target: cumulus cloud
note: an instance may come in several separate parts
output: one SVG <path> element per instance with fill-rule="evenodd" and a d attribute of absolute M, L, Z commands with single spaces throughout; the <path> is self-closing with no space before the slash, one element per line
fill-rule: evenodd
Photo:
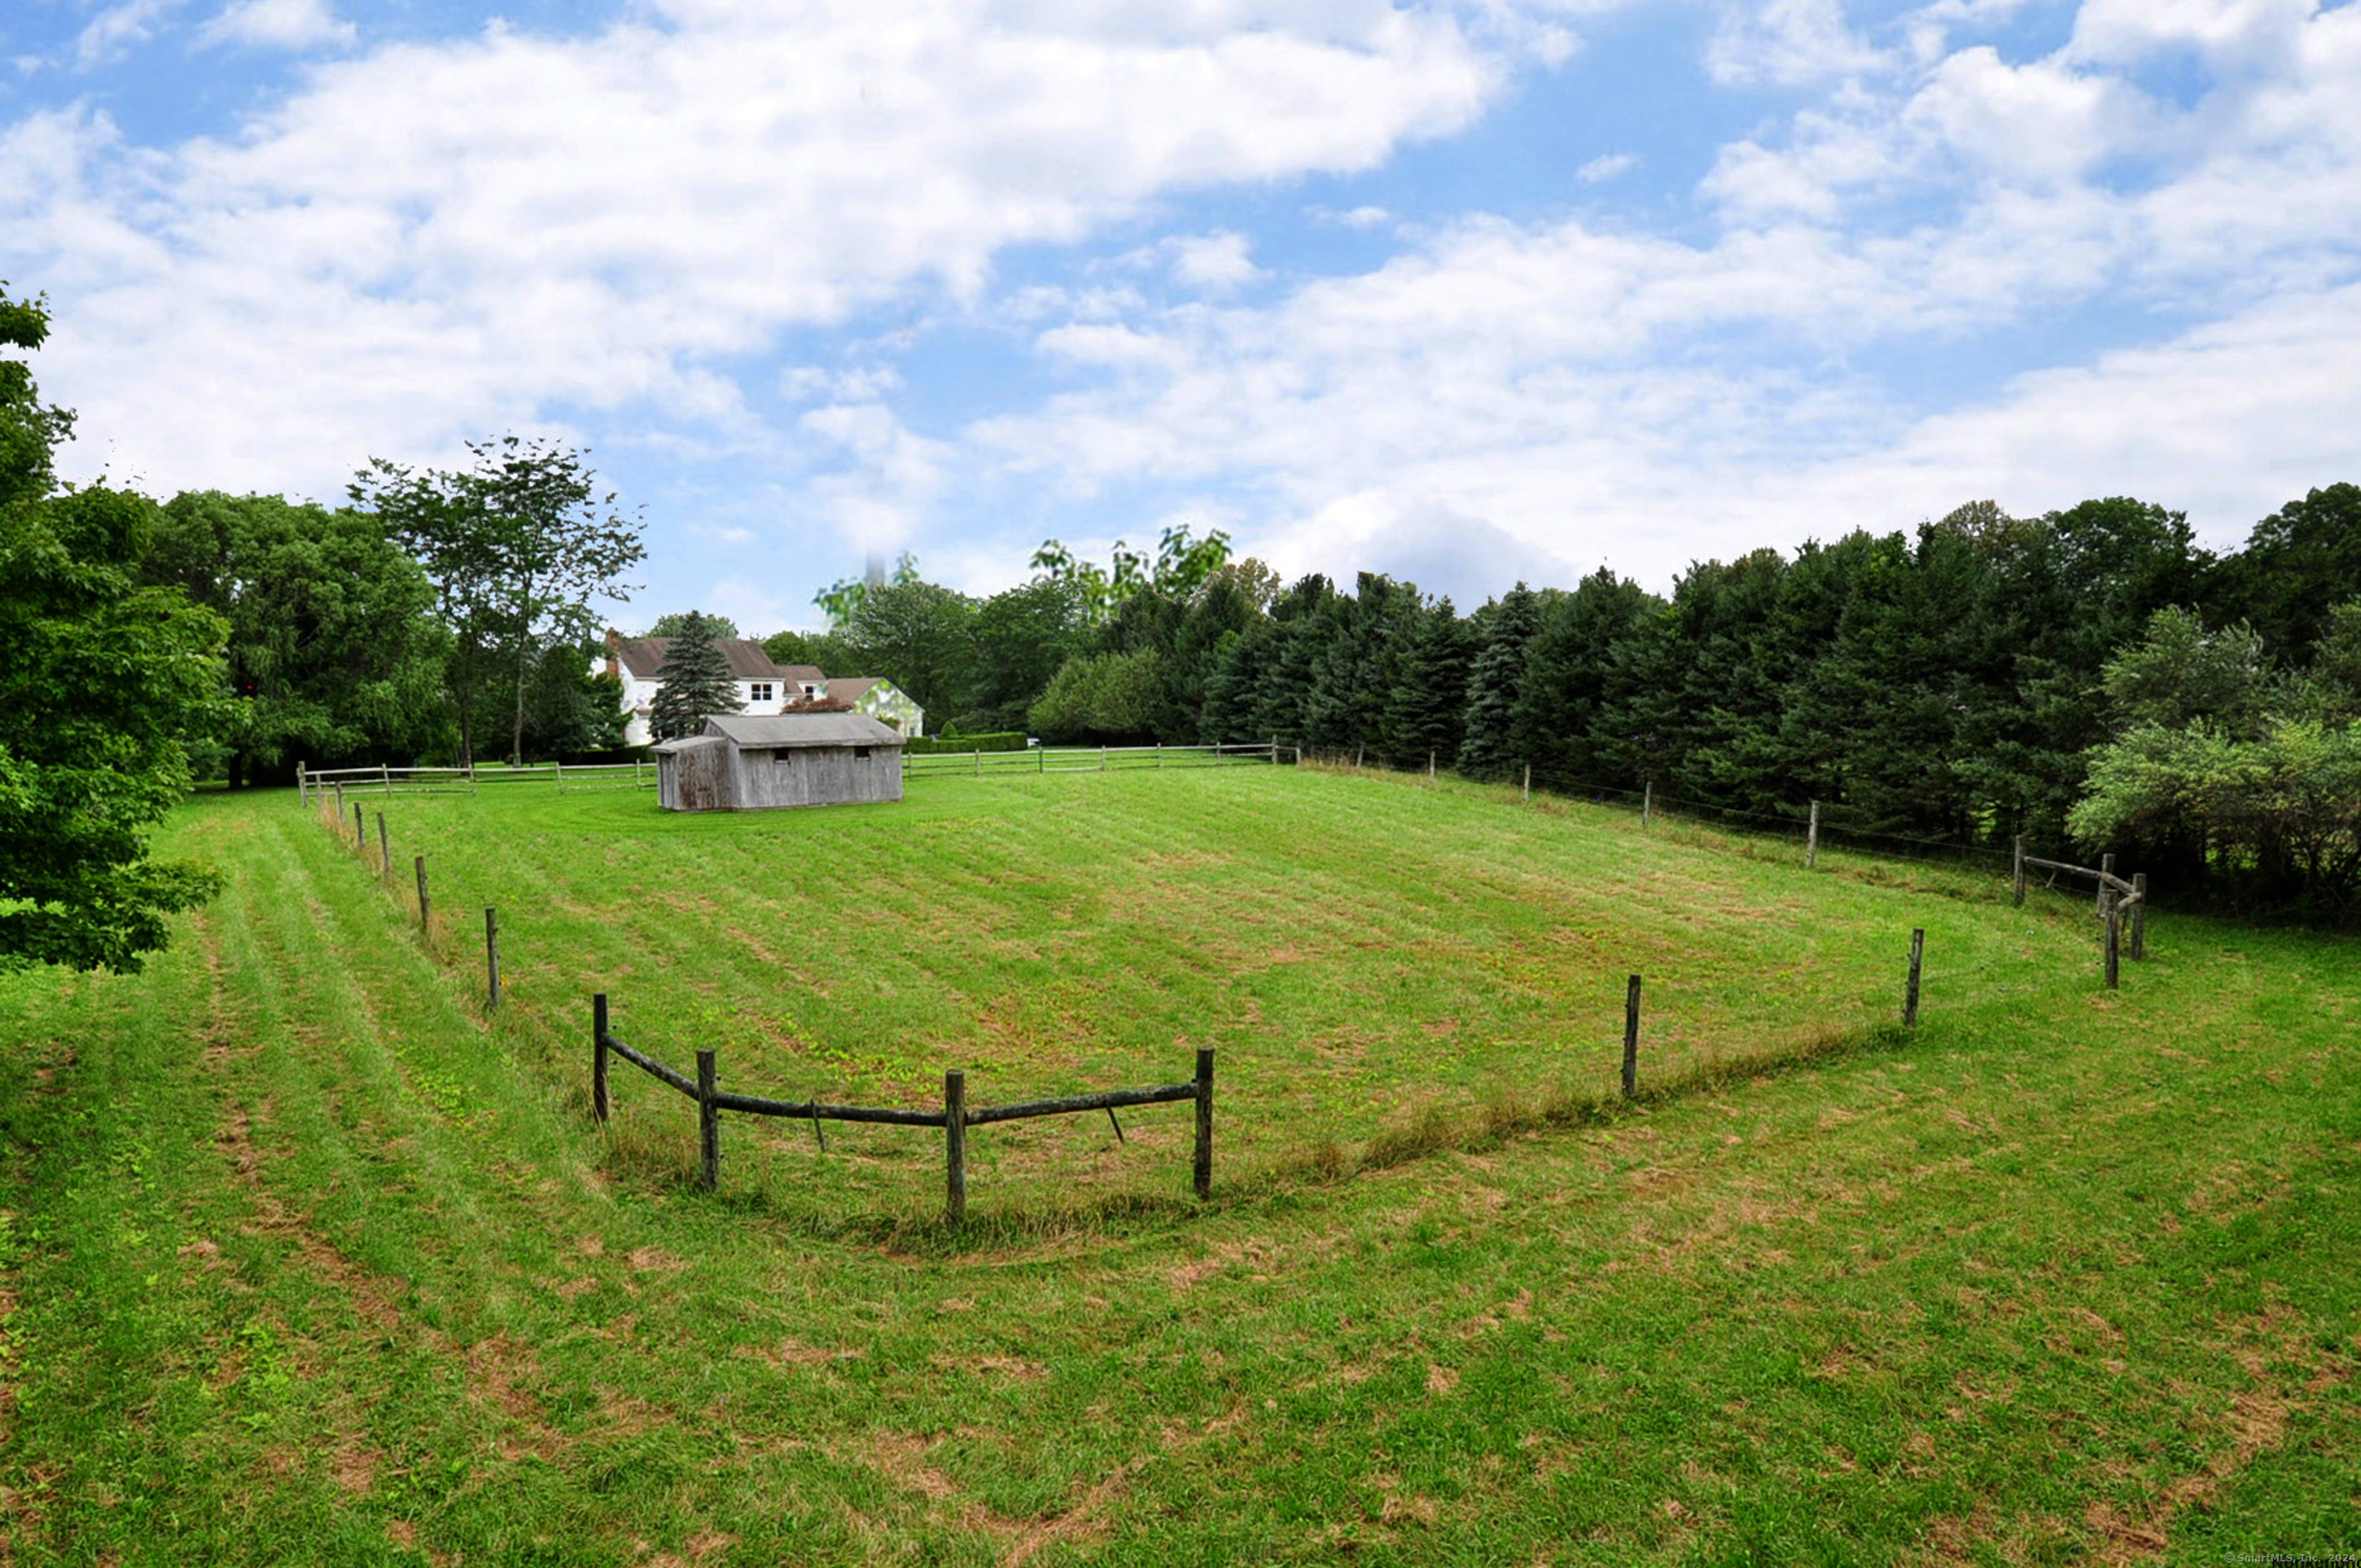
<path fill-rule="evenodd" d="M 1726 85 L 1811 86 L 1870 71 L 1882 65 L 1881 56 L 1849 24 L 1840 0 L 1742 0 L 1726 6 L 1706 52 L 1706 67 L 1715 81 Z"/>
<path fill-rule="evenodd" d="M 2029 511 L 2126 491 L 2188 508 L 2218 544 L 2307 487 L 2349 476 L 2361 391 L 2344 367 L 2361 319 L 2361 8 L 2318 13 L 2268 78 L 2224 83 L 2184 111 L 2145 98 L 2133 80 L 2064 53 L 2022 63 L 1971 45 L 1882 94 L 1841 93 L 1727 149 L 1703 189 L 1724 203 L 1721 233 L 1677 241 L 1584 225 L 1471 219 L 1428 233 L 1381 268 L 1310 283 L 1262 307 L 1134 313 L 1122 374 L 970 433 L 1005 463 L 1089 494 L 1221 479 L 1258 485 L 1262 524 L 1243 538 L 1295 570 L 1389 553 L 1429 570 L 1480 519 L 1535 558 L 1636 571 L 1662 585 L 1696 555 L 1931 517 L 1976 494 Z M 2156 312 L 2146 345 L 2031 370 L 1969 397 L 1894 397 L 1878 366 L 1995 334 L 2031 334 L 2090 309 Z M 2129 148 L 2149 158 L 2136 180 L 2108 177 Z"/>
<path fill-rule="evenodd" d="M 671 0 L 639 19 L 572 39 L 496 27 L 459 42 L 388 47 L 324 66 L 236 136 L 159 149 L 130 146 L 105 116 L 73 108 L 32 115 L 1 135 L 0 269 L 40 281 L 60 303 L 49 384 L 117 443 L 115 460 L 164 484 L 329 485 L 370 450 L 431 456 L 466 433 L 554 409 L 648 408 L 663 417 L 700 418 L 730 396 L 701 373 L 702 362 L 758 348 L 786 326 L 835 323 L 912 290 L 974 300 L 1007 246 L 1079 241 L 1174 189 L 1371 168 L 1404 140 L 1458 129 L 1499 93 L 1508 67 L 1444 10 L 1399 11 L 1370 0 L 1233 5 L 1153 12 L 1084 5 L 752 5 Z M 130 37 L 162 0 L 143 0 L 108 36 Z"/>
<path fill-rule="evenodd" d="M 357 37 L 353 24 L 337 19 L 326 0 L 236 0 L 199 29 L 200 43 L 291 49 L 349 44 Z"/>
<path fill-rule="evenodd" d="M 105 7 L 86 25 L 77 37 L 74 50 L 77 66 L 87 69 L 113 60 L 148 40 L 166 18 L 181 5 L 181 0 L 125 0 Z"/>
<path fill-rule="evenodd" d="M 1630 153 L 1618 153 L 1598 156 L 1577 167 L 1575 177 L 1584 184 L 1595 184 L 1612 180 L 1631 170 L 1640 163 L 1637 156 Z"/>

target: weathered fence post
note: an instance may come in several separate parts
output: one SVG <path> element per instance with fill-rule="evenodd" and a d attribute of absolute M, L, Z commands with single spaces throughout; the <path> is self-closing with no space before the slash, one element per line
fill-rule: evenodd
<path fill-rule="evenodd" d="M 563 780 L 563 768 L 562 758 L 555 760 L 556 793 L 562 794 L 564 790 Z"/>
<path fill-rule="evenodd" d="M 1532 770 L 1528 762 L 1523 768 L 1522 805 L 1530 806 L 1532 777 Z"/>
<path fill-rule="evenodd" d="M 488 906 L 485 912 L 488 976 L 488 1009 L 496 1011 L 500 1003 L 500 991 L 499 937 L 496 908 Z"/>
<path fill-rule="evenodd" d="M 2103 951 L 2103 967 L 2104 983 L 2110 989 L 2118 988 L 2120 972 L 2120 941 L 2122 922 L 2119 898 L 2111 884 L 2102 884 L 2102 916 L 2104 930 Z"/>
<path fill-rule="evenodd" d="M 1905 1026 L 1915 1026 L 1919 1008 L 1925 933 L 1923 928 L 1915 928 L 1912 934 L 1908 974 L 1903 1021 Z"/>
<path fill-rule="evenodd" d="M 593 1023 L 594 1043 L 592 1083 L 593 1119 L 603 1125 L 609 1121 L 610 1113 L 608 1071 L 609 1054 L 607 1045 L 609 1014 L 608 997 L 604 992 L 593 994 Z"/>
<path fill-rule="evenodd" d="M 2105 914 L 2109 900 L 2110 879 L 2114 872 L 2115 859 L 2114 854 L 2109 853 L 2102 856 L 2100 870 L 2102 873 L 2094 901 L 2094 913 L 2102 916 Z"/>
<path fill-rule="evenodd" d="M 716 1052 L 709 1047 L 697 1050 L 700 1143 L 700 1186 L 708 1192 L 717 1190 L 720 1158 L 719 1109 L 716 1100 Z"/>
<path fill-rule="evenodd" d="M 1044 746 L 1035 747 L 1037 757 L 1037 773 L 1046 775 L 1046 758 L 1048 748 Z"/>
<path fill-rule="evenodd" d="M 1644 786 L 1643 795 L 1642 825 L 1643 828 L 1649 828 L 1653 814 L 1653 781 L 1648 781 Z"/>
<path fill-rule="evenodd" d="M 1431 784 L 1435 781 L 1436 773 L 1435 752 L 1431 750 L 1429 756 L 1429 767 L 1428 772 L 1429 781 Z"/>
<path fill-rule="evenodd" d="M 966 1201 L 964 1072 L 953 1069 L 945 1072 L 944 1086 L 947 1171 L 946 1209 L 948 1222 L 954 1224 L 963 1222 Z"/>
<path fill-rule="evenodd" d="M 1807 869 L 1816 867 L 1818 835 L 1819 803 L 1815 799 L 1810 806 L 1810 815 L 1807 831 Z"/>
<path fill-rule="evenodd" d="M 1159 771 L 1163 766 L 1162 747 L 1159 740 L 1156 744 L 1156 766 Z"/>
<path fill-rule="evenodd" d="M 980 780 L 982 769 L 981 760 L 982 752 L 980 746 L 972 751 L 972 775 Z"/>
<path fill-rule="evenodd" d="M 1210 1047 L 1200 1047 L 1196 1058 L 1195 1141 L 1193 1167 L 1194 1191 L 1199 1200 L 1209 1199 L 1211 1190 L 1213 1153 L 1213 1099 L 1214 1050 Z"/>
<path fill-rule="evenodd" d="M 2021 832 L 2015 838 L 2015 855 L 2013 873 L 2013 896 L 2015 907 L 2022 907 L 2025 902 L 2026 891 L 2026 837 Z"/>
<path fill-rule="evenodd" d="M 306 807 L 310 806 L 309 789 L 310 785 L 304 762 L 299 760 L 297 765 L 297 780 L 299 790 L 299 804 Z"/>
<path fill-rule="evenodd" d="M 1108 771 L 1108 748 L 1103 744 L 1102 751 L 1101 772 Z"/>
<path fill-rule="evenodd" d="M 381 792 L 389 795 L 390 792 L 390 766 L 382 762 L 380 767 Z"/>
<path fill-rule="evenodd" d="M 363 806 L 356 799 L 353 808 L 353 817 L 356 831 L 356 850 L 365 853 L 366 842 L 366 834 Z"/>
<path fill-rule="evenodd" d="M 415 856 L 415 868 L 421 919 L 422 933 L 430 929 L 430 906 L 425 856 Z"/>
<path fill-rule="evenodd" d="M 381 875 L 390 878 L 390 839 L 384 813 L 380 810 L 377 815 L 377 821 L 379 830 L 381 859 Z"/>
<path fill-rule="evenodd" d="M 1622 1094 L 1627 1101 L 1635 1097 L 1637 1086 L 1638 1052 L 1642 981 L 1642 976 L 1635 973 L 1629 977 L 1627 987 L 1625 1027 L 1621 1076 Z"/>
<path fill-rule="evenodd" d="M 340 778 L 335 784 L 335 806 L 338 827 L 337 830 L 341 833 L 341 823 L 344 807 L 344 798 L 343 783 Z"/>
<path fill-rule="evenodd" d="M 2135 892 L 2130 920 L 2130 957 L 2136 961 L 2145 960 L 2145 916 L 2147 900 L 2147 873 L 2138 872 L 2133 878 Z"/>

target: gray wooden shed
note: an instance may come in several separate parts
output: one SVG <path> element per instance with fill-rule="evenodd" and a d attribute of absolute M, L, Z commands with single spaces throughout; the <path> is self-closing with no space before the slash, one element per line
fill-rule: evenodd
<path fill-rule="evenodd" d="M 656 745 L 660 805 L 674 811 L 741 810 L 894 801 L 902 799 L 901 734 L 862 713 L 830 712 L 709 717 L 702 734 Z"/>

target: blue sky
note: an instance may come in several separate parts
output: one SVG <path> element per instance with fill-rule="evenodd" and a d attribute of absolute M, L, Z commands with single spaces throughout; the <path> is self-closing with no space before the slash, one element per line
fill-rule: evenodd
<path fill-rule="evenodd" d="M 1285 572 L 1387 569 L 1470 607 L 1519 577 L 1565 585 L 1602 563 L 1661 589 L 1691 560 L 1916 522 L 1981 497 L 2024 514 L 2122 493 L 2182 509 L 2217 548 L 2310 487 L 2361 477 L 2361 8 L 2311 0 L 1272 0 L 770 5 L 742 0 L 481 8 L 430 0 L 19 0 L 0 16 L 0 279 L 49 297 L 57 323 L 37 373 L 82 418 L 71 476 L 335 498 L 366 458 L 456 463 L 464 440 L 517 430 L 575 441 L 648 521 L 648 588 L 617 620 L 702 605 L 756 630 L 813 623 L 812 592 L 875 554 L 912 551 L 928 575 L 979 593 L 1016 581 L 1046 536 L 1097 554 L 1177 523 L 1220 529 Z"/>

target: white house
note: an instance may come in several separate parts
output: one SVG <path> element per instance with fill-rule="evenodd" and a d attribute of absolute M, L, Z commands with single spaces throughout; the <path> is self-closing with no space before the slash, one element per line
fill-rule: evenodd
<path fill-rule="evenodd" d="M 839 702 L 895 727 L 905 737 L 922 735 L 923 710 L 886 680 L 877 677 L 850 677 L 832 682 L 815 665 L 777 665 L 758 641 L 743 638 L 715 640 L 736 682 L 743 714 L 752 717 L 775 716 L 812 705 Z M 607 634 L 603 668 L 621 680 L 626 744 L 643 747 L 653 740 L 648 718 L 661 682 L 657 677 L 671 639 L 660 637 L 627 638 L 612 629 Z"/>

